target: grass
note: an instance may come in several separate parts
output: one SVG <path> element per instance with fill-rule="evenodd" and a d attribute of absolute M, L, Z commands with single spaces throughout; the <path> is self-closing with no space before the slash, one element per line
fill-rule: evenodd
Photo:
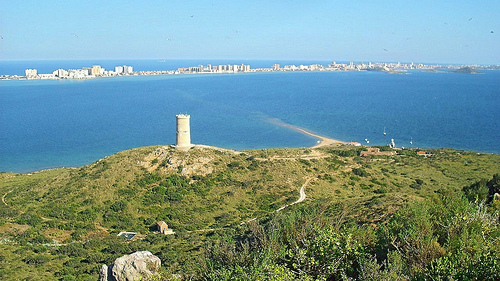
<path fill-rule="evenodd" d="M 0 173 L 0 194 L 6 203 L 0 202 L 0 238 L 8 242 L 0 245 L 5 264 L 11 264 L 26 271 L 21 279 L 39 276 L 49 280 L 57 275 L 83 273 L 95 279 L 99 263 L 112 262 L 113 258 L 137 248 L 148 250 L 160 255 L 164 263 L 168 261 L 168 270 L 188 270 L 190 264 L 194 264 L 202 246 L 216 234 L 212 232 L 195 232 L 202 229 L 238 228 L 241 223 L 256 217 L 263 217 L 277 209 L 298 199 L 299 189 L 308 178 L 314 179 L 306 186 L 307 199 L 302 205 L 323 201 L 341 205 L 348 215 L 360 223 L 374 223 L 386 221 L 396 210 L 410 202 L 423 200 L 442 190 L 458 190 L 481 179 L 487 179 L 499 172 L 500 156 L 447 149 L 429 150 L 434 156 L 423 157 L 406 150 L 395 156 L 358 157 L 359 150 L 348 146 L 338 147 L 252 150 L 239 152 L 216 148 L 198 147 L 185 152 L 166 146 L 152 146 L 123 151 L 83 167 L 50 170 L 27 174 Z M 45 241 L 55 240 L 61 244 L 79 243 L 83 245 L 103 241 L 101 246 L 88 246 L 83 256 L 60 255 L 53 249 L 32 249 Z M 150 229 L 158 220 L 164 220 L 177 234 L 171 237 L 159 237 Z M 119 231 L 136 231 L 146 236 L 146 240 L 131 243 L 114 238 Z M 76 258 L 79 262 L 74 272 L 64 272 L 64 263 L 73 263 Z M 0 277 L 12 273 L 2 267 Z M 35 257 L 32 263 L 22 260 L 31 255 Z M 109 245 L 104 248 L 103 244 L 118 245 L 116 249 Z M 164 253 L 176 253 L 176 258 Z"/>

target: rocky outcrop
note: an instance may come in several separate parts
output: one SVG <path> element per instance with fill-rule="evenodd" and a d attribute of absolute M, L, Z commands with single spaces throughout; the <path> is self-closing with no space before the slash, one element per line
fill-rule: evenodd
<path fill-rule="evenodd" d="M 123 256 L 115 260 L 114 264 L 108 266 L 103 264 L 99 274 L 99 281 L 125 281 L 144 280 L 158 273 L 161 266 L 161 260 L 148 251 L 142 251 L 140 252 L 136 252 L 132 254 Z"/>
<path fill-rule="evenodd" d="M 101 268 L 101 270 L 99 272 L 99 277 L 98 281 L 108 281 L 108 276 L 110 276 L 110 274 L 109 270 L 110 270 L 112 266 L 108 267 L 107 265 L 103 265 Z"/>
<path fill-rule="evenodd" d="M 456 70 L 452 71 L 453 72 L 457 73 L 470 74 L 482 74 L 482 72 L 480 72 L 473 68 L 467 66 L 467 67 L 460 68 Z"/>

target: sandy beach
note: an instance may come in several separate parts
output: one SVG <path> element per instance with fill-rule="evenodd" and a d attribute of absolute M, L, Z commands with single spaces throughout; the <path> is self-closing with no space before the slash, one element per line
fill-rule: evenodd
<path fill-rule="evenodd" d="M 292 125 L 286 123 L 276 118 L 269 118 L 269 122 L 280 126 L 292 129 L 319 139 L 318 143 L 312 147 L 314 148 L 332 145 L 339 144 L 346 144 L 346 142 L 321 136 L 316 134 L 314 134 L 302 128 Z"/>

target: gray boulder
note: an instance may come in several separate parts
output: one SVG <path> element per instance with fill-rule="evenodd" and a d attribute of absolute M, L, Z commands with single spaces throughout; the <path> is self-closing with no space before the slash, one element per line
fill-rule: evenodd
<path fill-rule="evenodd" d="M 148 251 L 142 251 L 140 252 L 136 252 L 132 254 L 123 256 L 115 260 L 114 264 L 109 266 L 103 265 L 100 271 L 99 277 L 99 281 L 127 281 L 144 280 L 158 273 L 161 266 L 161 260 Z"/>
<path fill-rule="evenodd" d="M 107 265 L 103 265 L 101 268 L 101 270 L 99 272 L 99 280 L 97 281 L 108 281 L 108 275 L 109 269 Z"/>

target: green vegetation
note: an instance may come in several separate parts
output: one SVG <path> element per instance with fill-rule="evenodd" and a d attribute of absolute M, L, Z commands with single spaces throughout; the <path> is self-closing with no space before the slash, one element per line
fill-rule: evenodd
<path fill-rule="evenodd" d="M 346 146 L 311 149 L 272 149 L 237 152 L 222 149 L 197 147 L 188 151 L 178 151 L 170 147 L 155 146 L 123 151 L 81 168 L 51 170 L 29 174 L 0 173 L 0 280 L 96 280 L 101 264 L 111 264 L 117 257 L 140 250 L 147 250 L 161 258 L 164 278 L 178 274 L 192 280 L 335 280 L 347 279 L 374 280 L 410 279 L 461 280 L 467 279 L 492 280 L 499 279 L 500 261 L 499 226 L 500 194 L 500 156 L 445 149 L 429 150 L 431 157 L 418 156 L 414 150 L 399 151 L 398 155 L 359 157 L 360 149 Z M 154 227 L 159 220 L 165 221 L 177 234 L 167 236 L 156 233 Z M 275 213 L 280 208 L 299 199 L 299 188 L 306 183 L 307 200 Z M 116 236 L 120 231 L 134 231 L 140 233 L 132 241 Z"/>
<path fill-rule="evenodd" d="M 286 214 L 279 213 L 259 223 L 251 224 L 241 236 L 222 237 L 218 241 L 207 246 L 204 276 L 209 280 L 416 280 L 498 280 L 500 276 L 500 255 L 498 212 L 488 212 L 486 206 L 469 203 L 461 193 L 439 194 L 421 202 L 413 202 L 397 211 L 386 223 L 375 225 L 360 225 L 352 218 L 344 219 L 345 213 L 338 213 L 340 205 L 316 204 L 305 207 L 300 207 Z"/>

